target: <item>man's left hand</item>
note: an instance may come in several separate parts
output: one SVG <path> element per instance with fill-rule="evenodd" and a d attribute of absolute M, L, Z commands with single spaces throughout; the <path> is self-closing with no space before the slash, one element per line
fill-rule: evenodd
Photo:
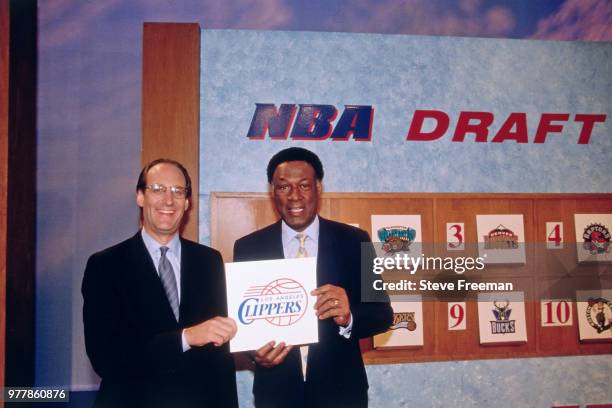
<path fill-rule="evenodd" d="M 310 295 L 317 296 L 317 300 L 314 306 L 314 308 L 319 319 L 323 320 L 331 317 L 337 325 L 345 327 L 350 323 L 350 304 L 344 288 L 328 284 L 327 284 L 312 291 Z"/>

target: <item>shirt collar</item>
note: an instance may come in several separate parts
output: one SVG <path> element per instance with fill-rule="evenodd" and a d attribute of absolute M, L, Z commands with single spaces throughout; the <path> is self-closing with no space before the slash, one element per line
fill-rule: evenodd
<path fill-rule="evenodd" d="M 160 246 L 165 246 L 169 248 L 169 252 L 173 253 L 177 257 L 178 257 L 180 246 L 180 242 L 179 233 L 175 234 L 173 238 L 165 245 L 161 244 L 150 235 L 143 226 L 141 234 L 146 247 L 150 254 L 154 254 L 159 251 Z"/>
<path fill-rule="evenodd" d="M 319 231 L 319 218 L 317 214 L 313 221 L 305 230 L 301 232 L 314 241 L 316 243 L 318 243 Z M 281 226 L 283 241 L 287 242 L 294 238 L 296 234 L 299 234 L 300 232 L 296 231 L 287 225 L 283 219 Z"/>

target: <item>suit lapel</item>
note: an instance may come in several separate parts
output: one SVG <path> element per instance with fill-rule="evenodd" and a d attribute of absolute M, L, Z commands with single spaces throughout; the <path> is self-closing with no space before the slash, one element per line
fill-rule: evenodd
<path fill-rule="evenodd" d="M 270 238 L 263 241 L 262 246 L 269 249 L 270 253 L 265 255 L 267 256 L 261 259 L 282 259 L 285 257 L 282 242 L 282 221 L 280 220 L 272 225 L 270 229 Z M 266 244 L 265 241 L 271 242 L 270 244 Z"/>
<path fill-rule="evenodd" d="M 189 309 L 189 305 L 192 298 L 191 294 L 191 290 L 198 287 L 197 283 L 193 281 L 197 276 L 195 269 L 198 267 L 198 263 L 195 258 L 195 254 L 191 250 L 191 246 L 187 245 L 181 237 L 181 280 L 180 284 L 181 290 L 181 299 L 179 307 L 179 322 L 183 323 L 187 317 L 187 313 Z M 201 297 L 206 294 L 200 293 Z M 203 265 L 199 265 L 201 268 Z"/>
<path fill-rule="evenodd" d="M 339 280 L 337 275 L 338 271 L 335 264 L 335 238 L 333 235 L 328 221 L 323 218 L 319 217 L 319 231 L 317 265 L 317 285 L 320 286 L 327 284 L 339 285 Z"/>

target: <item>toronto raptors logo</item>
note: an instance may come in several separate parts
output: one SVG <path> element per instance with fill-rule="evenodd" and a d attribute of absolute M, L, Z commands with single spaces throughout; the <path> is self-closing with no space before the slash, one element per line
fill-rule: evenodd
<path fill-rule="evenodd" d="M 287 326 L 292 325 L 301 319 L 307 310 L 308 302 L 307 292 L 301 284 L 294 280 L 287 278 L 281 278 L 273 281 L 266 285 L 260 286 L 252 286 L 243 294 L 244 299 L 239 307 L 238 314 L 239 320 L 246 325 L 253 323 L 253 321 L 262 319 L 273 325 L 280 326 Z"/>
<path fill-rule="evenodd" d="M 586 310 L 586 317 L 589 324 L 599 333 L 610 330 L 612 326 L 612 303 L 604 298 L 590 298 L 588 301 L 588 306 Z"/>
<path fill-rule="evenodd" d="M 584 243 L 583 245 L 584 249 L 588 251 L 593 255 L 608 253 L 609 251 L 611 236 L 609 229 L 603 225 L 598 223 L 594 223 L 587 226 L 583 234 Z"/>

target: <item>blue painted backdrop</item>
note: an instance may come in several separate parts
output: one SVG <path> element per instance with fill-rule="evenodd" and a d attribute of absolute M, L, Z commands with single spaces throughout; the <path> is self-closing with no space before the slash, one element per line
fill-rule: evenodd
<path fill-rule="evenodd" d="M 418 192 L 612 192 L 612 143 L 610 119 L 596 125 L 588 145 L 577 145 L 580 126 L 572 121 L 576 113 L 609 114 L 612 103 L 612 45 L 608 44 L 325 33 L 202 30 L 200 190 L 200 241 L 210 242 L 210 193 L 214 191 L 235 192 L 267 192 L 265 169 L 269 157 L 282 148 L 300 144 L 320 155 L 326 169 L 325 191 Z M 368 366 L 372 406 L 550 407 L 554 403 L 587 403 L 612 401 L 607 375 L 612 369 L 612 356 L 599 356 Z M 332 104 L 342 112 L 343 105 L 372 105 L 375 110 L 371 142 L 297 141 L 249 140 L 246 136 L 257 103 Z M 510 112 L 527 112 L 529 143 L 475 143 L 470 135 L 463 144 L 450 141 L 460 111 L 488 111 L 496 115 L 489 141 Z M 406 134 L 416 109 L 434 109 L 448 112 L 452 124 L 444 137 L 434 142 L 406 142 Z M 532 144 L 541 113 L 571 113 L 562 133 L 550 134 L 544 144 Z M 251 373 L 239 372 L 239 398 L 245 406 L 251 405 Z"/>

